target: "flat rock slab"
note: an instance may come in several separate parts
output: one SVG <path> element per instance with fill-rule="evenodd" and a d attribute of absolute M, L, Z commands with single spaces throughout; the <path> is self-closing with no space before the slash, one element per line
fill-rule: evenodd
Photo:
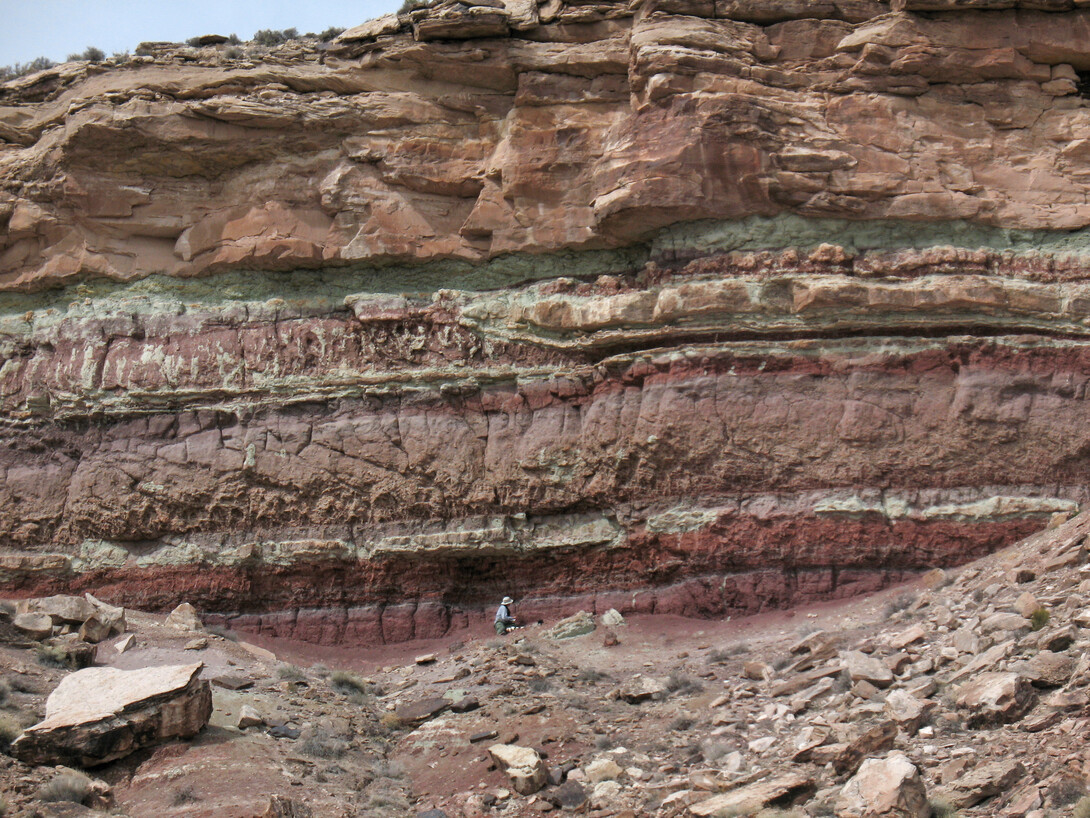
<path fill-rule="evenodd" d="M 789 805 L 800 799 L 813 793 L 816 788 L 813 779 L 800 775 L 786 775 L 748 785 L 736 790 L 718 795 L 689 807 L 690 814 L 699 818 L 706 818 L 720 814 L 742 814 L 747 812 L 756 812 L 770 805 Z"/>
<path fill-rule="evenodd" d="M 439 715 L 451 706 L 450 700 L 440 697 L 436 697 L 410 703 L 397 708 L 396 715 L 403 724 L 418 725 Z"/>
<path fill-rule="evenodd" d="M 203 662 L 189 665 L 154 667 L 128 671 L 111 668 L 86 668 L 64 678 L 46 701 L 46 718 L 23 732 L 12 745 L 11 753 L 24 762 L 34 764 L 59 764 L 87 767 L 119 759 L 138 749 L 173 739 L 191 737 L 206 725 L 212 710 L 211 688 L 207 681 L 198 678 Z"/>

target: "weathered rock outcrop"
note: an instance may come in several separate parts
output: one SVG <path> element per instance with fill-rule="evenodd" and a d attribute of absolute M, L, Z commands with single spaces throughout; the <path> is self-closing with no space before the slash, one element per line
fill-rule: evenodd
<path fill-rule="evenodd" d="M 606 610 L 720 614 L 858 592 L 999 548 L 1085 501 L 1090 432 L 1084 422 L 1090 369 L 1090 112 L 1081 93 L 1090 62 L 1090 9 L 940 2 L 669 0 L 584 5 L 511 0 L 502 7 L 446 4 L 349 28 L 324 51 L 295 44 L 234 59 L 223 48 L 169 49 L 113 66 L 71 64 L 0 85 L 0 583 L 13 595 L 89 589 L 111 602 L 170 610 L 183 597 L 239 626 L 319 640 L 395 640 L 435 634 L 478 618 L 482 602 L 513 593 L 523 616 Z"/>

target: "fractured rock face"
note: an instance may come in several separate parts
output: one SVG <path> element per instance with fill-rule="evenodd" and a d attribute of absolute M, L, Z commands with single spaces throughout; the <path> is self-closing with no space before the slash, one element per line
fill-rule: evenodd
<path fill-rule="evenodd" d="M 47 699 L 45 720 L 26 729 L 12 744 L 12 755 L 29 764 L 62 764 L 87 767 L 122 758 L 138 749 L 178 738 L 187 738 L 197 733 L 208 721 L 213 707 L 209 683 L 199 678 L 202 663 L 192 665 L 155 667 L 129 671 L 106 668 L 89 668 L 67 675 Z"/>

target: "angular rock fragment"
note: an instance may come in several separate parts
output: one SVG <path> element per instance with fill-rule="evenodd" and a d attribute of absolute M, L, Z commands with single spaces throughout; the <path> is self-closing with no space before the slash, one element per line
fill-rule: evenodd
<path fill-rule="evenodd" d="M 585 635 L 595 630 L 596 625 L 594 616 L 585 610 L 560 621 L 545 632 L 545 636 L 552 639 L 565 639 Z"/>
<path fill-rule="evenodd" d="M 29 764 L 64 764 L 86 767 L 120 759 L 138 749 L 178 738 L 187 738 L 197 733 L 208 721 L 213 706 L 209 683 L 199 678 L 202 662 L 190 665 L 155 667 L 126 671 L 109 668 L 88 668 L 65 677 L 46 701 L 46 718 L 23 732 L 12 744 L 11 754 Z"/>
<path fill-rule="evenodd" d="M 165 620 L 167 626 L 176 628 L 181 630 L 200 631 L 204 629 L 201 621 L 194 607 L 188 603 L 182 603 L 172 610 Z"/>
<path fill-rule="evenodd" d="M 1037 702 L 1037 695 L 1029 680 L 1025 677 L 1013 672 L 990 672 L 964 684 L 958 689 L 956 701 L 958 707 L 968 711 L 967 724 L 975 727 L 1014 722 L 1020 719 L 1030 711 Z"/>
<path fill-rule="evenodd" d="M 531 748 L 507 744 L 498 744 L 489 747 L 489 753 L 499 768 L 508 775 L 516 792 L 525 795 L 533 794 L 545 785 L 547 774 L 544 765 L 537 752 Z"/>
<path fill-rule="evenodd" d="M 893 673 L 881 660 L 867 655 L 859 651 L 843 651 L 841 655 L 841 660 L 852 681 L 863 680 L 880 688 L 889 687 L 893 681 Z"/>
<path fill-rule="evenodd" d="M 47 638 L 52 635 L 53 627 L 53 619 L 46 613 L 22 613 L 16 615 L 12 621 L 13 626 L 20 632 L 28 638 L 39 641 Z"/>
<path fill-rule="evenodd" d="M 898 725 L 892 721 L 886 721 L 867 730 L 845 746 L 832 760 L 835 770 L 841 775 L 854 773 L 866 757 L 878 755 L 892 748 L 898 733 Z"/>
<path fill-rule="evenodd" d="M 398 719 L 401 723 L 415 726 L 423 723 L 439 715 L 451 706 L 451 700 L 440 697 L 433 697 L 403 705 L 397 708 L 395 712 Z"/>
<path fill-rule="evenodd" d="M 240 708 L 237 726 L 240 729 L 245 729 L 249 727 L 261 726 L 265 724 L 265 720 L 255 708 L 247 704 Z"/>
<path fill-rule="evenodd" d="M 666 695 L 668 689 L 665 683 L 652 677 L 637 674 L 624 683 L 616 692 L 618 697 L 630 703 L 635 704 L 654 698 L 660 698 Z"/>
<path fill-rule="evenodd" d="M 935 702 L 919 699 L 904 690 L 892 690 L 886 698 L 885 703 L 885 710 L 888 716 L 903 730 L 910 735 L 914 734 L 928 719 L 937 706 Z"/>
<path fill-rule="evenodd" d="M 951 785 L 942 789 L 939 793 L 955 807 L 961 809 L 970 807 L 990 797 L 1007 792 L 1025 775 L 1025 767 L 1018 760 L 1006 760 L 986 763 L 976 767 L 960 777 Z"/>
<path fill-rule="evenodd" d="M 79 625 L 94 614 L 96 610 L 95 606 L 84 598 L 70 595 L 56 595 L 48 597 L 37 598 L 20 601 L 17 606 L 17 613 L 40 613 L 49 615 L 53 620 L 54 624 L 62 624 Z"/>
<path fill-rule="evenodd" d="M 1027 661 L 1021 671 L 1031 682 L 1035 687 L 1058 687 L 1066 684 L 1073 674 L 1076 668 L 1076 659 L 1066 654 L 1043 650 Z"/>
<path fill-rule="evenodd" d="M 877 818 L 884 815 L 893 818 L 931 818 L 931 808 L 928 802 L 925 786 L 915 765 L 904 754 L 894 753 L 884 759 L 870 758 L 864 761 L 855 775 L 844 787 L 836 803 L 836 815 L 840 818 Z"/>

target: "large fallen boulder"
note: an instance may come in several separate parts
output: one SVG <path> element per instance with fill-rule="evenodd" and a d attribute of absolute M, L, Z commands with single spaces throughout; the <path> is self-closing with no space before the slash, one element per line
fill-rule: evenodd
<path fill-rule="evenodd" d="M 138 749 L 174 739 L 191 737 L 208 723 L 212 708 L 210 683 L 198 678 L 203 662 L 190 665 L 153 667 L 127 671 L 110 668 L 87 668 L 65 677 L 46 701 L 46 719 L 25 730 L 12 744 L 10 754 L 29 764 L 89 767 L 122 758 Z"/>

